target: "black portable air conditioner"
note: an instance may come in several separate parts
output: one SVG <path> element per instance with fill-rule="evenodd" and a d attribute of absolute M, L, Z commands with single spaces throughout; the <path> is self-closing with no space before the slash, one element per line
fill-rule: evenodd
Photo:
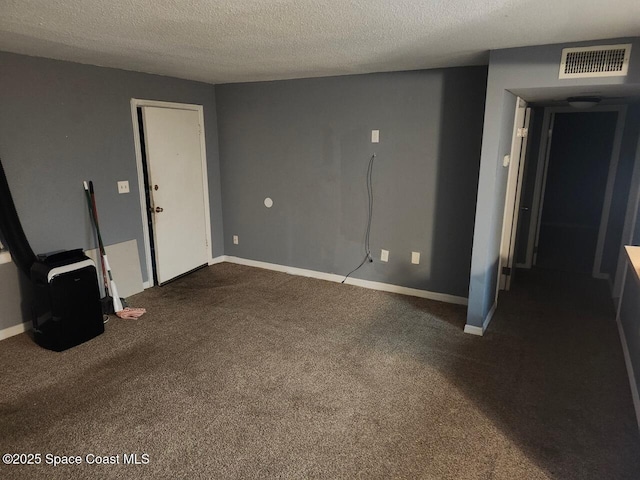
<path fill-rule="evenodd" d="M 31 279 L 34 287 L 33 320 L 34 339 L 42 347 L 56 351 L 62 351 L 96 337 L 104 332 L 104 325 L 96 269 L 93 261 L 86 256 L 81 249 L 39 256 L 31 267 Z"/>

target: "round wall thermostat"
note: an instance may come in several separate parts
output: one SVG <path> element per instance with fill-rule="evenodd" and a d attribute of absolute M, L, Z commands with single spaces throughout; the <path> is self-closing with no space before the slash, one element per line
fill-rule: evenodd
<path fill-rule="evenodd" d="M 273 200 L 271 198 L 267 197 L 264 201 L 264 205 L 268 208 L 271 208 L 273 205 Z"/>

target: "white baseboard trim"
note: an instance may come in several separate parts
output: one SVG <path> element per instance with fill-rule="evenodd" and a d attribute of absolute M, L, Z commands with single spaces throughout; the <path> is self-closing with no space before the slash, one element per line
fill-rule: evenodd
<path fill-rule="evenodd" d="M 209 265 L 212 265 L 220 263 L 227 261 L 227 256 L 223 255 L 219 256 L 210 258 L 209 263 Z"/>
<path fill-rule="evenodd" d="M 640 430 L 640 395 L 636 381 L 633 367 L 626 339 L 626 336 L 618 313 L 616 316 L 616 321 L 622 346 L 623 353 L 629 380 L 630 386 L 638 427 Z"/>
<path fill-rule="evenodd" d="M 484 333 L 488 327 L 496 311 L 497 307 L 497 301 L 496 301 L 489 312 L 483 323 L 482 329 Z"/>
<path fill-rule="evenodd" d="M 4 250 L 0 252 L 0 264 L 9 263 L 12 261 L 12 258 L 8 250 Z"/>
<path fill-rule="evenodd" d="M 483 336 L 483 335 L 487 328 L 495 313 L 497 306 L 497 302 L 495 302 L 492 307 L 484 321 L 482 327 L 475 326 L 467 324 L 465 325 L 464 332 L 470 334 L 479 336 Z"/>
<path fill-rule="evenodd" d="M 483 329 L 480 327 L 467 324 L 466 324 L 464 328 L 464 333 L 465 333 L 478 336 L 483 336 Z"/>
<path fill-rule="evenodd" d="M 610 275 L 607 273 L 599 272 L 595 272 L 597 273 L 593 273 L 592 277 L 596 279 L 606 280 L 610 280 Z"/>
<path fill-rule="evenodd" d="M 31 322 L 25 322 L 20 324 L 0 330 L 0 341 L 22 333 L 26 331 L 31 329 Z"/>
<path fill-rule="evenodd" d="M 376 290 L 429 299 L 449 303 L 464 305 L 468 305 L 468 299 L 463 297 L 400 286 L 385 283 L 351 278 L 347 278 L 345 284 Z M 215 259 L 221 259 L 215 263 L 226 262 L 259 268 L 281 272 L 293 275 L 308 277 L 323 280 L 340 283 L 344 279 L 343 275 L 333 274 L 311 270 L 252 260 L 231 256 L 224 255 Z"/>

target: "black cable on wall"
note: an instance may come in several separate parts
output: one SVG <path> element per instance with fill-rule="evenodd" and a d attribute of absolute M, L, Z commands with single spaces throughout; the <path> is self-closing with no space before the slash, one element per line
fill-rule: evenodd
<path fill-rule="evenodd" d="M 368 261 L 373 262 L 370 249 L 370 234 L 372 221 L 373 207 L 373 200 L 374 202 L 373 191 L 372 176 L 374 160 L 376 156 L 374 152 L 371 157 L 368 165 L 366 178 L 368 198 L 368 216 L 365 240 L 365 255 L 361 263 L 354 269 L 345 276 L 341 283 L 344 283 L 348 277 L 359 269 Z"/>

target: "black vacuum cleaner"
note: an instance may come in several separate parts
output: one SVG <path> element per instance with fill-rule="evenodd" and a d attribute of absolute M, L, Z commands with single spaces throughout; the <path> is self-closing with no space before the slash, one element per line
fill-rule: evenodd
<path fill-rule="evenodd" d="M 32 313 L 34 340 L 42 347 L 56 351 L 62 351 L 91 339 L 104 332 L 104 326 L 96 268 L 94 263 L 80 249 L 53 253 L 36 257 L 27 240 L 18 217 L 1 161 L 0 162 L 0 230 L 5 244 L 9 250 L 16 265 L 29 279 L 33 288 Z"/>

